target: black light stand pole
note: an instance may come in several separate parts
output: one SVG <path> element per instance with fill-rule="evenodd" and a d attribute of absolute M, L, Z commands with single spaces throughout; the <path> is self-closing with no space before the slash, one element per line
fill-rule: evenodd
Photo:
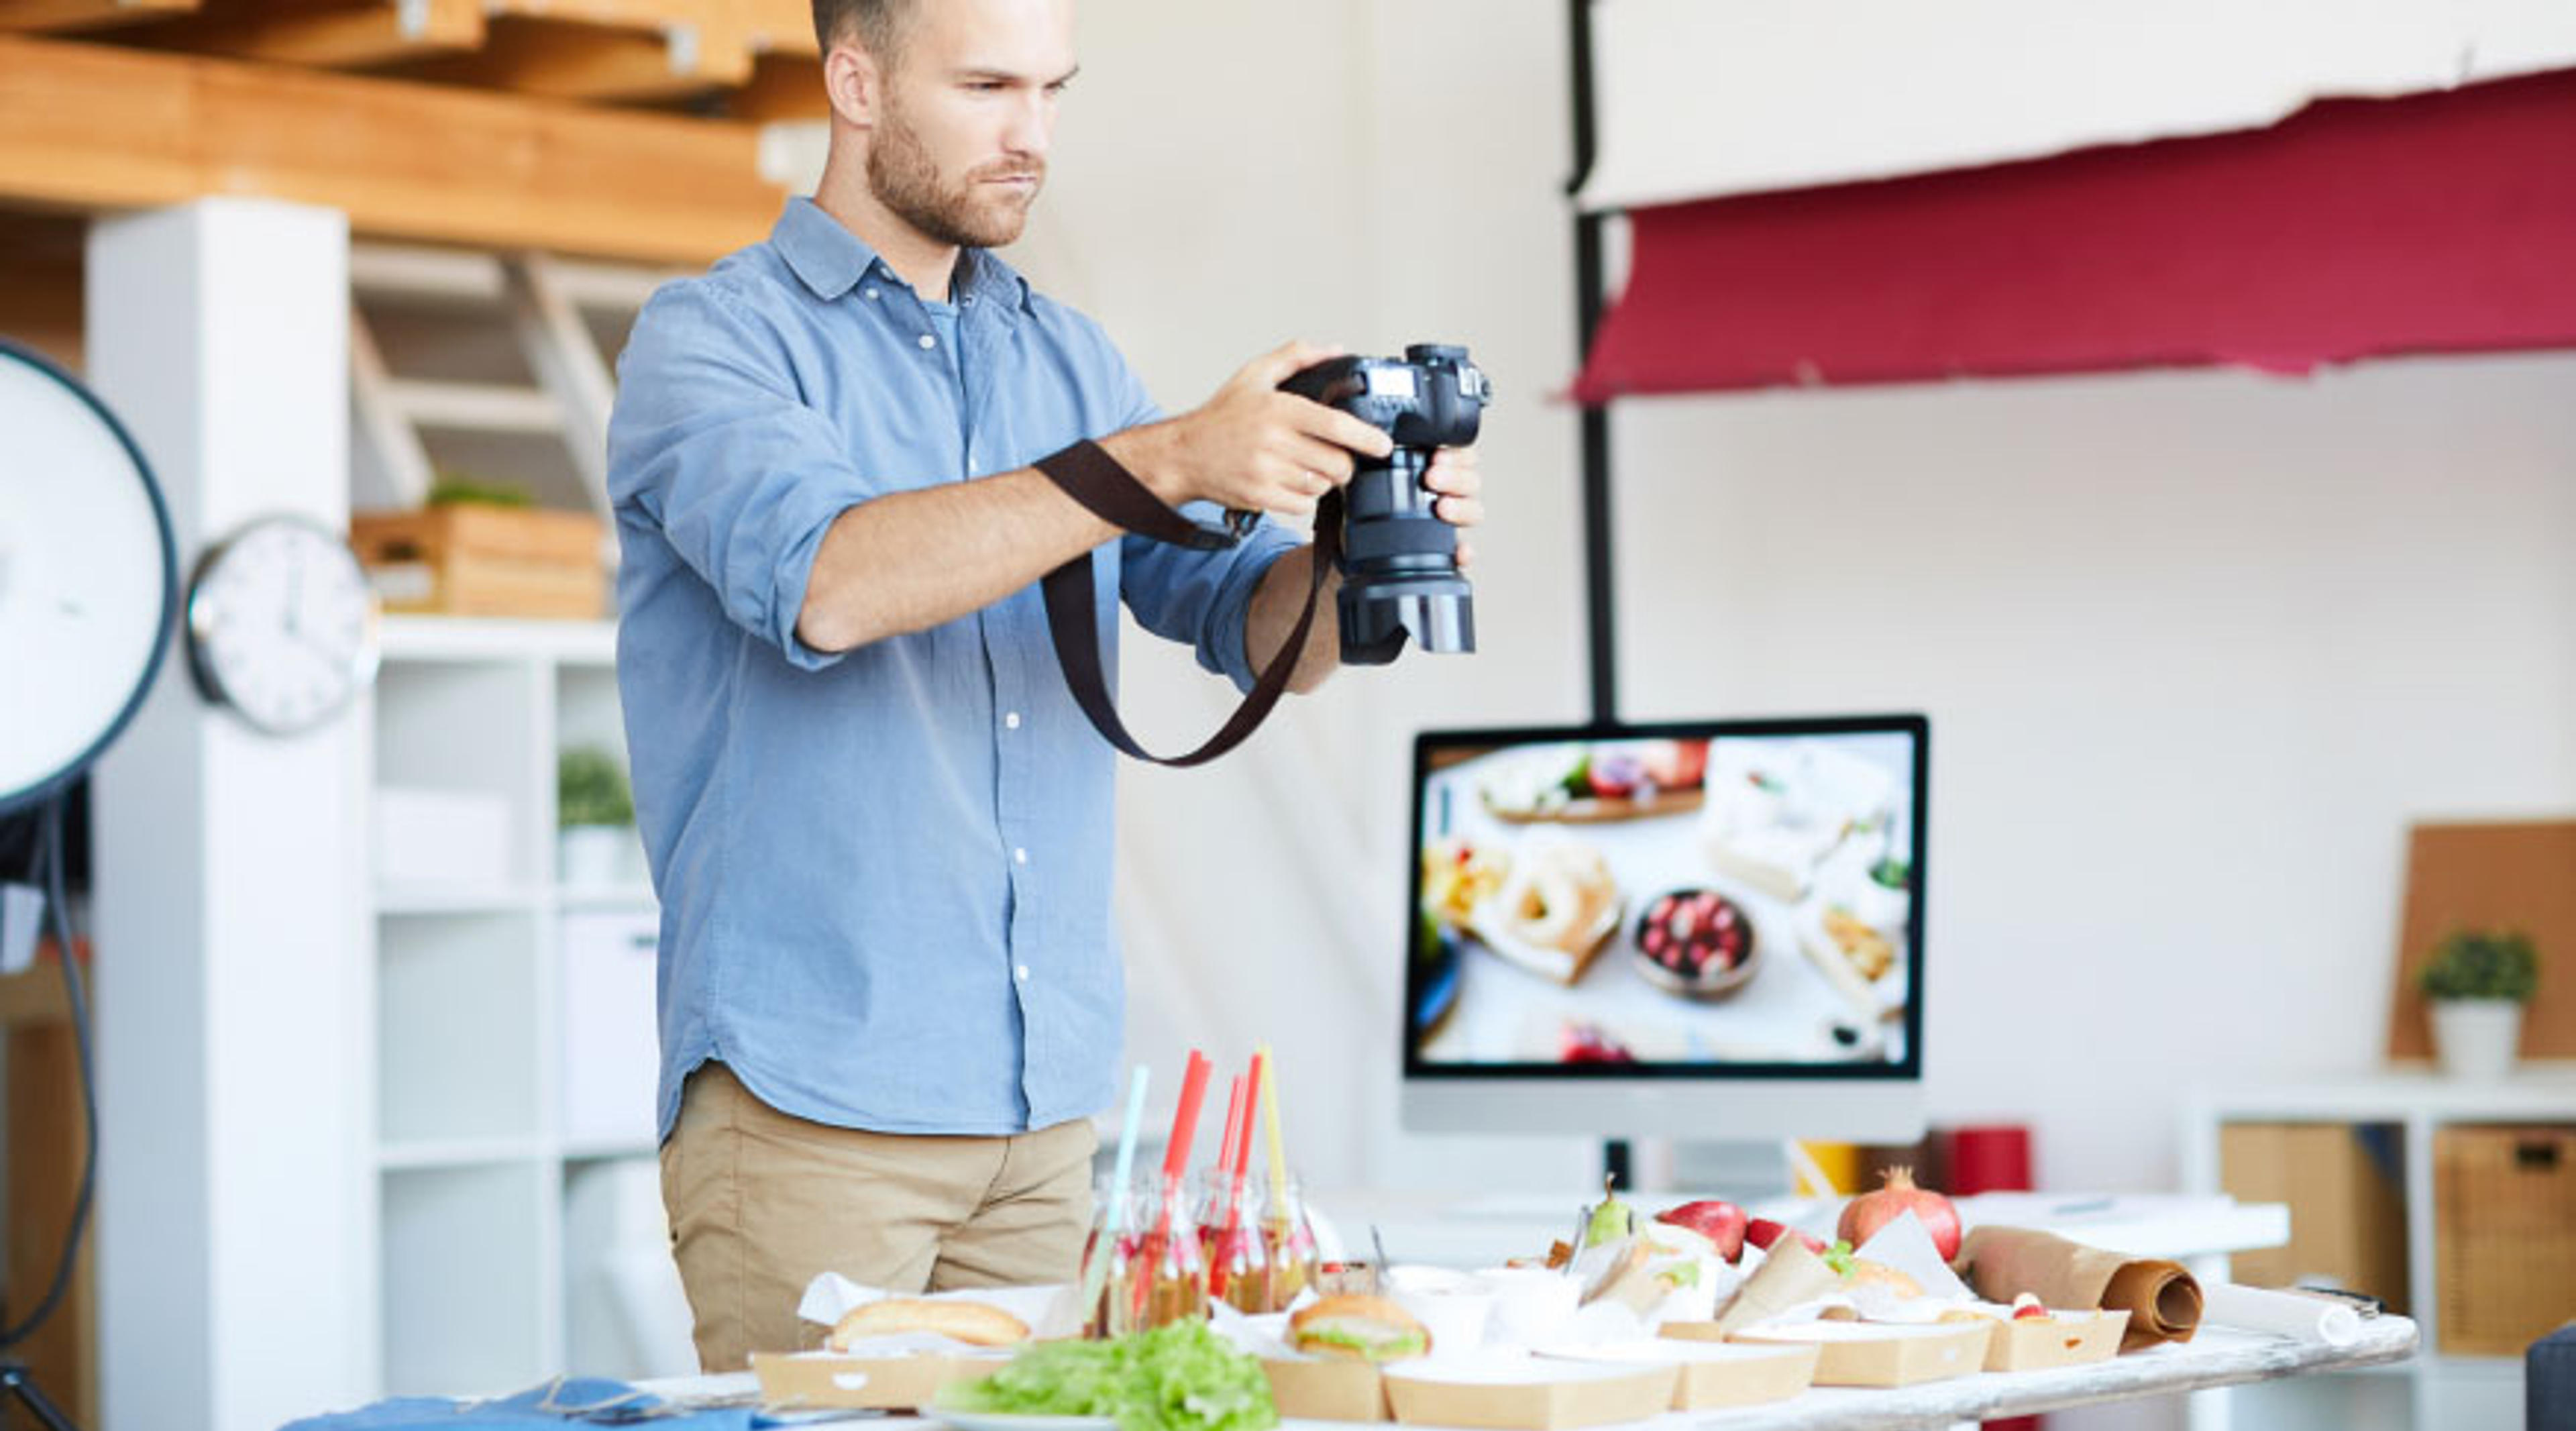
<path fill-rule="evenodd" d="M 1580 409 L 1587 650 L 1592 724 L 1608 727 L 1617 721 L 1616 623 L 1612 570 L 1609 415 L 1605 404 L 1585 404 Z M 1588 176 L 1596 154 L 1592 51 L 1592 0 L 1569 0 L 1573 173 L 1566 187 L 1573 200 Z M 1583 209 L 1577 199 L 1573 213 L 1579 359 L 1591 351 L 1604 307 L 1603 216 Z M 1630 1144 L 1623 1138 L 1604 1141 L 1604 1175 L 1618 1188 L 1634 1187 Z"/>

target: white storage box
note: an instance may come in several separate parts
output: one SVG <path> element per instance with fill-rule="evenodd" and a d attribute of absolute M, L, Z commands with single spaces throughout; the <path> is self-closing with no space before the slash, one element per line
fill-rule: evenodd
<path fill-rule="evenodd" d="M 656 1017 L 656 961 L 658 913 L 649 909 L 567 912 L 562 918 L 563 1135 L 577 1151 L 606 1147 L 649 1148 L 654 1144 L 658 1043 Z"/>
<path fill-rule="evenodd" d="M 507 797 L 493 793 L 417 787 L 385 786 L 374 792 L 375 879 L 380 888 L 435 886 L 497 886 L 508 882 L 511 810 Z"/>

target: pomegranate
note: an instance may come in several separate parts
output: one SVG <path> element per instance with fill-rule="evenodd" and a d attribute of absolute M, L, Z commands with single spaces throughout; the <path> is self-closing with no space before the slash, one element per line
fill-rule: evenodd
<path fill-rule="evenodd" d="M 1746 1234 L 1746 1215 L 1740 1207 L 1722 1200 L 1703 1200 L 1682 1204 L 1657 1215 L 1657 1222 L 1683 1227 L 1700 1234 L 1716 1245 L 1720 1257 L 1731 1264 L 1739 1261 Z"/>
<path fill-rule="evenodd" d="M 1801 1230 L 1790 1228 L 1774 1220 L 1757 1218 L 1749 1220 L 1744 1241 L 1767 1253 L 1783 1236 L 1793 1236 L 1811 1251 L 1821 1255 L 1828 1250 L 1827 1243 Z"/>
<path fill-rule="evenodd" d="M 1916 1186 L 1910 1168 L 1898 1167 L 1887 1171 L 1882 1189 L 1857 1196 L 1845 1206 L 1837 1226 L 1837 1236 L 1857 1247 L 1864 1244 L 1884 1226 L 1905 1211 L 1914 1212 L 1945 1262 L 1957 1258 L 1962 1239 L 1961 1219 L 1954 1205 L 1943 1194 Z"/>

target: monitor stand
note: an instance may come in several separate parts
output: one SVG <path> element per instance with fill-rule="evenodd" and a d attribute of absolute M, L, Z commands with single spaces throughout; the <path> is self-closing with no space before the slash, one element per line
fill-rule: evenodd
<path fill-rule="evenodd" d="M 1636 1186 L 1632 1162 L 1632 1148 L 1628 1139 L 1606 1139 L 1603 1145 L 1603 1163 L 1605 1180 L 1609 1187 L 1620 1190 L 1634 1190 Z"/>

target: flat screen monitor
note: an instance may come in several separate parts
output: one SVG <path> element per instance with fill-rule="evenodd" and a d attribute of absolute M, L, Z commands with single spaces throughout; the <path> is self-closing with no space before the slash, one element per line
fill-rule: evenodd
<path fill-rule="evenodd" d="M 1928 724 L 1919 714 L 1423 732 L 1413 744 L 1411 893 L 1402 940 L 1408 971 L 1402 1016 L 1403 1122 L 1412 1129 L 1735 1139 L 1791 1136 L 1903 1142 L 1921 1134 Z"/>

